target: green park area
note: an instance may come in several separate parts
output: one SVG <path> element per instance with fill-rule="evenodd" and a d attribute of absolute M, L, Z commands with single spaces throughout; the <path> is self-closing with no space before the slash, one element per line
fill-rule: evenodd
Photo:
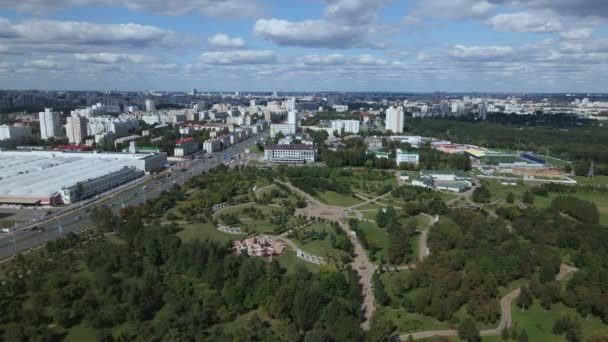
<path fill-rule="evenodd" d="M 346 195 L 342 194 L 332 191 L 326 191 L 317 194 L 317 198 L 318 198 L 324 203 L 331 206 L 348 207 L 362 203 L 362 200 L 358 198 L 353 195 Z"/>
<path fill-rule="evenodd" d="M 521 331 L 525 329 L 530 341 L 551 341 L 566 342 L 567 340 L 565 334 L 559 335 L 553 333 L 553 327 L 557 319 L 564 317 L 574 317 L 580 324 L 584 340 L 590 337 L 599 334 L 608 334 L 608 327 L 598 319 L 593 317 L 583 317 L 578 314 L 575 309 L 566 307 L 562 304 L 553 305 L 551 309 L 546 310 L 536 303 L 524 311 L 515 305 L 511 307 L 513 326 L 509 331 L 510 335 L 514 329 L 517 335 L 521 334 Z M 483 337 L 483 342 L 495 342 L 504 341 L 500 336 Z"/>
<path fill-rule="evenodd" d="M 323 257 L 326 262 L 347 262 L 351 260 L 347 250 L 350 244 L 344 233 L 338 227 L 337 229 L 326 224 L 318 223 L 314 223 L 302 229 L 297 230 L 288 236 L 299 248 L 305 252 L 318 256 Z M 343 249 L 338 248 L 343 246 Z"/>
<path fill-rule="evenodd" d="M 580 199 L 594 203 L 598 209 L 601 224 L 608 225 L 608 192 L 599 191 L 596 189 L 591 189 L 586 186 L 564 186 L 564 189 L 568 192 L 546 191 L 548 192 L 538 191 L 543 187 L 538 185 L 530 186 L 524 184 L 504 185 L 497 181 L 484 181 L 483 183 L 490 192 L 490 203 L 500 199 L 506 199 L 509 193 L 513 193 L 515 199 L 522 200 L 526 191 L 538 194 L 533 196 L 533 205 L 539 208 L 548 208 L 556 197 L 561 195 L 574 196 Z"/>

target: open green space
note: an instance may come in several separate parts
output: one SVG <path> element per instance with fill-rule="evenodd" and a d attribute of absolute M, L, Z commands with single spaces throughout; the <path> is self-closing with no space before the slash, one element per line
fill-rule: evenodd
<path fill-rule="evenodd" d="M 516 155 L 487 155 L 479 159 L 483 162 L 481 163 L 491 164 L 508 163 L 512 163 L 519 162 L 517 163 L 536 164 L 533 162 Z"/>
<path fill-rule="evenodd" d="M 577 184 L 586 185 L 599 185 L 608 186 L 608 176 L 600 175 L 591 178 L 583 176 L 577 176 L 571 177 L 574 179 L 579 183 Z"/>
<path fill-rule="evenodd" d="M 333 228 L 327 225 L 318 223 L 313 223 L 313 224 L 290 235 L 290 239 L 302 250 L 317 256 L 321 256 L 327 261 L 340 261 L 348 256 L 347 252 L 332 247 L 332 241 L 331 236 L 335 233 Z"/>
<path fill-rule="evenodd" d="M 445 322 L 441 322 L 433 318 L 415 313 L 411 313 L 400 307 L 396 308 L 392 307 L 384 307 L 380 306 L 375 313 L 375 319 L 382 321 L 386 321 L 391 322 L 399 333 L 409 333 L 421 331 L 436 330 L 441 330 L 454 328 Z"/>
<path fill-rule="evenodd" d="M 364 234 L 367 240 L 369 245 L 368 252 L 372 261 L 377 264 L 381 263 L 381 260 L 386 260 L 387 254 L 387 248 L 388 234 L 386 230 L 379 227 L 373 222 L 359 222 L 359 228 L 360 232 Z"/>
<path fill-rule="evenodd" d="M 585 318 L 579 315 L 575 309 L 569 308 L 561 304 L 554 304 L 550 310 L 543 309 L 537 300 L 530 309 L 523 311 L 513 303 L 511 307 L 513 323 L 517 331 L 525 329 L 529 337 L 529 341 L 566 341 L 565 335 L 556 335 L 552 333 L 552 330 L 555 320 L 564 316 L 572 316 L 577 317 L 581 325 L 585 340 L 592 335 L 599 333 L 608 333 L 608 325 L 602 323 L 598 318 L 592 317 Z M 500 336 L 482 338 L 483 341 L 492 342 L 502 341 Z"/>
<path fill-rule="evenodd" d="M 318 193 L 317 197 L 324 203 L 331 206 L 349 207 L 358 204 L 363 203 L 363 201 L 358 198 L 351 196 L 343 195 L 333 191 L 326 191 Z"/>
<path fill-rule="evenodd" d="M 295 251 L 287 249 L 284 254 L 280 256 L 275 258 L 279 263 L 282 267 L 286 269 L 288 273 L 298 273 L 298 270 L 303 268 L 312 272 L 317 272 L 320 270 L 320 266 L 315 264 L 309 263 L 297 258 Z"/>
<path fill-rule="evenodd" d="M 529 186 L 521 184 L 513 185 L 504 185 L 496 181 L 483 181 L 484 185 L 488 187 L 491 195 L 491 202 L 501 198 L 506 198 L 509 192 L 512 192 L 515 196 L 515 198 L 521 200 L 525 191 L 530 190 Z M 608 225 L 608 194 L 600 192 L 579 190 L 575 193 L 567 194 L 569 195 L 577 197 L 581 199 L 595 203 L 599 210 L 601 224 Z M 553 199 L 560 194 L 551 192 L 546 196 L 534 196 L 534 206 L 541 208 L 545 208 L 549 207 Z"/>
<path fill-rule="evenodd" d="M 217 241 L 222 242 L 226 242 L 242 238 L 243 238 L 247 235 L 234 235 L 226 233 L 219 231 L 210 223 L 197 223 L 195 224 L 181 224 L 179 227 L 183 229 L 177 233 L 177 236 L 184 242 L 192 241 L 197 239 L 202 241 L 208 239 Z"/>

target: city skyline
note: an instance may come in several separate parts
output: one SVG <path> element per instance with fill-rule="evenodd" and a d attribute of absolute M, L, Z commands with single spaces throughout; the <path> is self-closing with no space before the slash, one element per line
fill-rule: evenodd
<path fill-rule="evenodd" d="M 25 1 L 8 0 L 0 4 L 0 89 L 75 90 L 79 89 L 116 90 L 216 90 L 267 91 L 275 89 L 287 91 L 494 92 L 604 92 L 608 85 L 608 38 L 606 26 L 608 3 L 596 0 L 557 1 L 459 0 L 402 1 L 380 0 L 270 1 L 222 0 L 189 0 L 169 4 L 158 1 L 129 0 L 121 3 L 111 0 L 89 0 Z"/>

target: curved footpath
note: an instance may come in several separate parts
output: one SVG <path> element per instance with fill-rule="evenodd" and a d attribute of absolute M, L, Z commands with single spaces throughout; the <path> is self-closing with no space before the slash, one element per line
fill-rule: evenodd
<path fill-rule="evenodd" d="M 288 187 L 293 191 L 301 195 L 309 202 L 309 206 L 296 211 L 309 217 L 322 217 L 329 220 L 337 222 L 342 230 L 346 233 L 354 247 L 355 255 L 351 264 L 351 268 L 356 272 L 360 280 L 361 290 L 361 294 L 363 301 L 361 308 L 364 312 L 365 319 L 361 324 L 362 330 L 369 330 L 375 309 L 375 299 L 373 291 L 372 277 L 377 267 L 369 259 L 366 251 L 363 247 L 358 239 L 352 237 L 352 232 L 348 224 L 342 221 L 342 219 L 348 217 L 347 215 L 350 210 L 346 208 L 326 205 L 307 193 L 287 182 L 276 180 L 274 181 Z"/>
<path fill-rule="evenodd" d="M 501 300 L 501 320 L 498 326 L 494 329 L 484 330 L 480 331 L 480 336 L 493 336 L 500 335 L 503 329 L 508 328 L 512 325 L 511 305 L 512 301 L 518 297 L 520 293 L 520 289 L 518 288 L 505 295 Z M 424 331 L 399 335 L 400 340 L 405 341 L 411 336 L 414 340 L 417 339 L 429 338 L 437 336 L 446 337 L 453 337 L 458 336 L 457 330 L 439 330 L 435 331 Z M 563 264 L 560 266 L 560 271 L 556 276 L 556 280 L 561 281 L 568 275 L 578 270 L 577 268 Z"/>

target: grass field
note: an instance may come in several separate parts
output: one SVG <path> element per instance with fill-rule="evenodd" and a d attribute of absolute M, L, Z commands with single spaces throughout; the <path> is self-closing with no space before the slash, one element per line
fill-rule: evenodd
<path fill-rule="evenodd" d="M 608 325 L 603 324 L 599 319 L 591 317 L 586 319 L 577 314 L 576 310 L 566 307 L 561 304 L 554 305 L 549 311 L 544 310 L 537 301 L 530 309 L 523 311 L 512 303 L 512 318 L 517 330 L 520 331 L 525 328 L 529 337 L 529 341 L 566 341 L 565 337 L 552 334 L 552 328 L 555 320 L 563 316 L 570 315 L 577 317 L 580 321 L 585 340 L 589 337 L 599 332 L 608 333 Z M 483 339 L 484 342 L 495 342 L 502 341 L 499 335 L 494 337 L 488 337 Z"/>
<path fill-rule="evenodd" d="M 320 266 L 318 265 L 306 262 L 298 258 L 293 250 L 287 250 L 284 254 L 276 258 L 276 259 L 282 267 L 286 269 L 288 273 L 297 273 L 299 269 L 303 268 L 308 270 L 312 272 L 317 272 L 320 270 Z"/>
<path fill-rule="evenodd" d="M 303 239 L 296 237 L 290 238 L 298 247 L 304 251 L 314 255 L 323 257 L 326 261 L 332 260 L 339 261 L 344 257 L 348 256 L 346 252 L 331 247 L 331 234 L 333 229 L 325 225 L 314 223 L 300 232 L 299 237 L 303 236 L 303 232 L 307 231 L 325 232 L 329 234 L 322 240 L 311 240 L 303 241 Z"/>
<path fill-rule="evenodd" d="M 375 319 L 382 321 L 388 321 L 393 323 L 396 327 L 399 333 L 404 333 L 438 329 L 440 330 L 453 328 L 446 322 L 440 322 L 433 318 L 415 313 L 408 313 L 404 308 L 382 307 L 379 306 L 375 314 Z"/>
<path fill-rule="evenodd" d="M 590 178 L 582 176 L 577 176 L 571 178 L 575 179 L 579 184 L 584 185 L 601 185 L 608 186 L 608 176 L 604 176 L 600 175 L 601 176 L 595 176 L 592 178 Z"/>
<path fill-rule="evenodd" d="M 184 224 L 179 226 L 184 229 L 176 234 L 184 242 L 191 241 L 196 239 L 203 240 L 208 239 L 215 240 L 221 242 L 226 242 L 242 238 L 243 238 L 247 235 L 235 235 L 224 233 L 219 231 L 210 223 L 199 223 L 195 224 Z"/>
<path fill-rule="evenodd" d="M 360 222 L 359 227 L 362 232 L 366 237 L 370 247 L 373 247 L 379 251 L 375 254 L 375 259 L 371 254 L 370 257 L 373 262 L 379 264 L 381 259 L 386 260 L 387 250 L 388 233 L 383 229 L 379 227 L 374 223 L 370 222 Z"/>
<path fill-rule="evenodd" d="M 347 196 L 331 191 L 319 192 L 317 196 L 323 203 L 332 206 L 349 207 L 357 204 L 364 203 L 359 199 L 351 196 Z"/>

